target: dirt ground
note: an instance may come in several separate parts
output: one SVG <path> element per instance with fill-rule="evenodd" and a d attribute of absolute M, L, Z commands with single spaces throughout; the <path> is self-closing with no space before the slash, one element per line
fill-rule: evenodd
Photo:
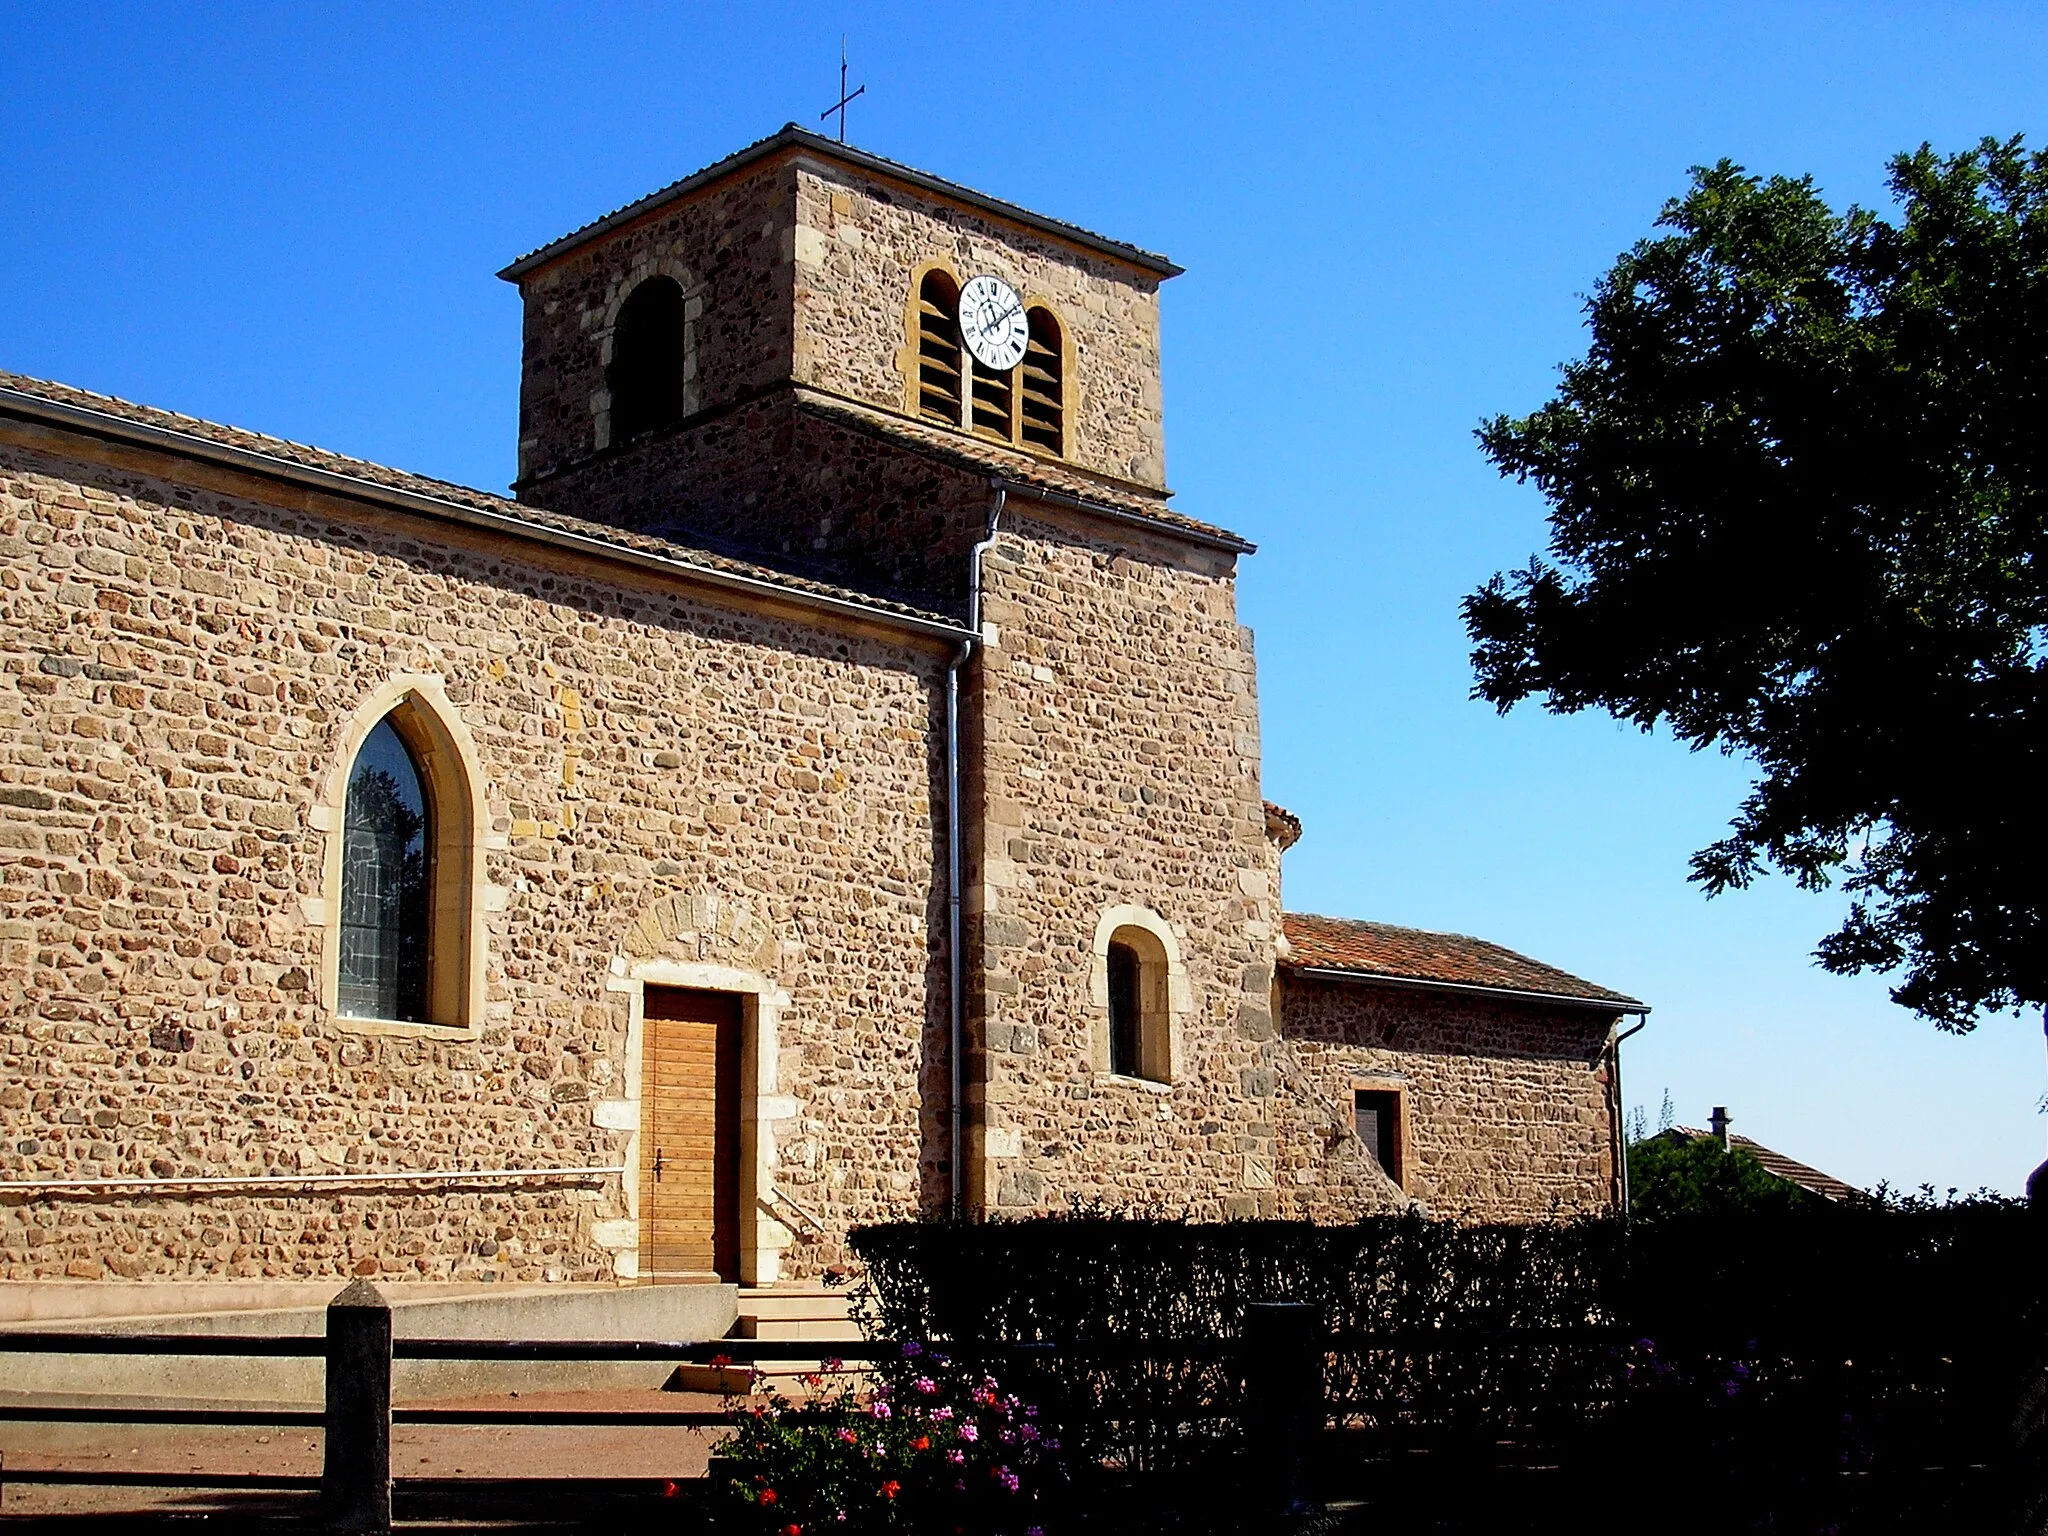
<path fill-rule="evenodd" d="M 48 1486 L 15 1481 L 18 1473 L 46 1469 L 212 1474 L 245 1473 L 317 1477 L 321 1470 L 321 1431 L 250 1426 L 169 1426 L 0 1422 L 0 1517 L 68 1514 L 221 1509 L 248 1503 L 246 1496 L 177 1488 Z M 723 1430 L 697 1427 L 453 1426 L 399 1424 L 393 1427 L 393 1478 L 660 1478 L 680 1481 L 700 1477 Z M 432 1408 L 626 1410 L 666 1413 L 717 1411 L 723 1400 L 712 1394 L 640 1391 L 524 1393 L 434 1402 Z"/>

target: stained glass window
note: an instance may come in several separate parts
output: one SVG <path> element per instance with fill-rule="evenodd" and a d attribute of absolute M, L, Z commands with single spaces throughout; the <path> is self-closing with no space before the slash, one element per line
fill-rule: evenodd
<path fill-rule="evenodd" d="M 343 830 L 339 981 L 339 1010 L 346 1016 L 401 1021 L 427 1021 L 432 875 L 432 809 L 416 759 L 387 717 L 372 730 L 358 754 L 349 784 Z"/>

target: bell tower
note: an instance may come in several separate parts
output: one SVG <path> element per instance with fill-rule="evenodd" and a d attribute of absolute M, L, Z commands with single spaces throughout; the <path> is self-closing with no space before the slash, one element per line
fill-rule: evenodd
<path fill-rule="evenodd" d="M 1165 510 L 1157 287 L 1180 270 L 1165 259 L 791 127 L 513 262 L 500 275 L 519 286 L 525 307 L 517 496 L 541 507 L 654 534 L 944 612 L 958 610 L 965 587 L 964 559 L 985 518 L 991 479 L 1042 485 L 1076 499 Z"/>

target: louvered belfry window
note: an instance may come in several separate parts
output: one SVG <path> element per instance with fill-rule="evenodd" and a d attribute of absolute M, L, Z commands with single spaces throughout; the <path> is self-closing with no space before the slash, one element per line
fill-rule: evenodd
<path fill-rule="evenodd" d="M 1038 305 L 1027 308 L 1028 339 L 1025 355 L 1016 368 L 994 371 L 971 357 L 963 343 L 959 323 L 959 285 L 947 271 L 935 268 L 920 279 L 916 300 L 917 374 L 916 407 L 920 417 L 1012 444 L 1064 456 L 1064 343 L 1060 321 L 1050 309 Z"/>
<path fill-rule="evenodd" d="M 432 807 L 418 762 L 387 716 L 366 737 L 352 770 L 344 813 L 338 1001 L 343 1016 L 393 1021 L 427 1021 L 432 903 Z"/>
<path fill-rule="evenodd" d="M 1063 453 L 1063 348 L 1059 322 L 1049 309 L 1034 306 L 1027 311 L 1029 331 L 1027 349 L 1019 369 L 1022 398 L 1021 440 L 1057 455 Z"/>
<path fill-rule="evenodd" d="M 962 424 L 963 350 L 958 321 L 958 287 L 947 273 L 935 269 L 923 278 L 918 296 L 918 352 L 919 414 L 956 427 Z"/>

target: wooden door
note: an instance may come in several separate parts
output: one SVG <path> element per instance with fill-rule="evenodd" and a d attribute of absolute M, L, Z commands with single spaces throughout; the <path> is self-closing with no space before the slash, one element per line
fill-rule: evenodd
<path fill-rule="evenodd" d="M 731 1282 L 739 1279 L 739 1061 L 742 1013 L 740 994 L 651 986 L 645 988 L 640 1175 L 640 1246 L 642 1274 L 654 1280 L 715 1274 Z"/>

